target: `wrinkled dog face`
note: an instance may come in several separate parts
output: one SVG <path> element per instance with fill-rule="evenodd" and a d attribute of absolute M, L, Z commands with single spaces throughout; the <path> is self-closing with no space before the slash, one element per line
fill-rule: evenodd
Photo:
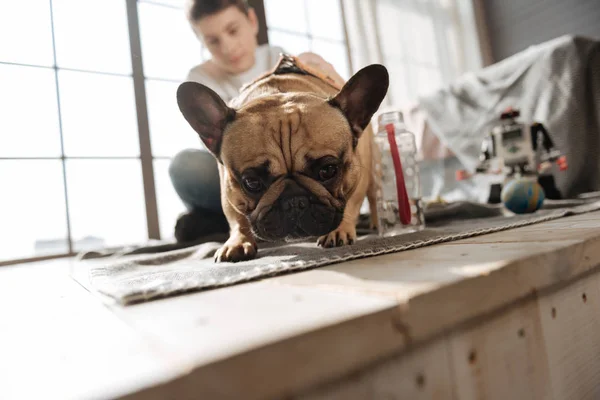
<path fill-rule="evenodd" d="M 384 68 L 368 67 L 372 70 L 358 72 L 335 97 L 329 100 L 307 93 L 275 94 L 252 100 L 237 111 L 227 107 L 216 94 L 204 86 L 190 82 L 182 84 L 178 92 L 178 101 L 183 114 L 221 164 L 221 184 L 227 200 L 237 212 L 247 217 L 256 236 L 264 240 L 295 239 L 324 235 L 336 229 L 342 220 L 345 205 L 359 179 L 362 166 L 356 151 L 357 141 L 387 92 L 387 73 Z"/>
<path fill-rule="evenodd" d="M 223 141 L 220 156 L 227 174 L 226 196 L 236 210 L 248 216 L 255 235 L 267 241 L 281 238 L 292 239 L 324 235 L 337 227 L 341 221 L 347 197 L 352 191 L 357 180 L 360 166 L 357 161 L 353 147 L 353 135 L 347 120 L 341 112 L 316 96 L 294 94 L 290 95 L 275 95 L 249 104 L 237 113 L 236 119 L 229 127 Z"/>

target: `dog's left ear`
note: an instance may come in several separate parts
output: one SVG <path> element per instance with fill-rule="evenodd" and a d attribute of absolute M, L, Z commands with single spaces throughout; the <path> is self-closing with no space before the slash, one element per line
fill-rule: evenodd
<path fill-rule="evenodd" d="M 180 110 L 185 118 L 191 126 L 199 135 L 201 139 L 209 150 L 219 159 L 219 155 L 223 134 L 227 125 L 235 119 L 236 113 L 234 109 L 228 107 L 218 94 L 206 86 L 195 82 L 184 82 L 179 87 L 177 91 L 177 102 Z"/>
<path fill-rule="evenodd" d="M 344 114 L 348 120 L 356 138 L 359 138 L 363 131 L 367 126 L 383 100 L 387 93 L 389 85 L 389 75 L 387 70 L 383 65 L 373 64 L 362 69 L 354 75 L 350 79 L 336 96 L 329 100 L 329 104 L 340 109 Z"/>

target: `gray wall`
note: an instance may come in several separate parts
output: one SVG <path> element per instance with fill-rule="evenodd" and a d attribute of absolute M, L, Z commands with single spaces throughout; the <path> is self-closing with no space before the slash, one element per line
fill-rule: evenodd
<path fill-rule="evenodd" d="M 580 35 L 600 39 L 600 0 L 482 0 L 494 62 L 499 61 L 528 47 L 566 34 Z"/>

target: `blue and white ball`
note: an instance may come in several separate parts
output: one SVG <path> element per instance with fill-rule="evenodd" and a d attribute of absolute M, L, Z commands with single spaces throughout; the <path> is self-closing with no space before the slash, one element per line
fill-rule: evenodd
<path fill-rule="evenodd" d="M 519 214 L 533 213 L 534 212 L 541 208 L 545 199 L 545 194 L 543 188 L 535 181 L 524 179 L 516 179 L 511 181 L 503 187 L 501 194 L 501 199 L 505 207 L 514 213 Z"/>

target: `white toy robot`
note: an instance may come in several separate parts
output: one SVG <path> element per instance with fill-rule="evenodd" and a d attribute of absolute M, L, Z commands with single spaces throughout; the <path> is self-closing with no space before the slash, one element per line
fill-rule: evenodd
<path fill-rule="evenodd" d="M 567 170 L 567 159 L 556 149 L 546 129 L 541 123 L 535 122 L 529 125 L 517 121 L 516 118 L 520 116 L 519 111 L 510 108 L 501 114 L 501 121 L 484 140 L 482 145 L 479 165 L 475 168 L 475 173 L 493 174 L 504 175 L 504 182 L 516 178 L 536 179 L 541 184 L 549 198 L 561 198 L 560 193 L 555 185 L 553 176 L 548 172 L 553 162 L 557 163 L 561 171 Z M 502 184 L 494 184 L 491 188 L 488 203 L 500 203 L 500 195 L 502 188 Z M 461 169 L 457 174 L 457 180 L 466 179 L 472 175 Z M 537 151 L 540 140 L 544 150 L 543 154 L 538 157 Z"/>

